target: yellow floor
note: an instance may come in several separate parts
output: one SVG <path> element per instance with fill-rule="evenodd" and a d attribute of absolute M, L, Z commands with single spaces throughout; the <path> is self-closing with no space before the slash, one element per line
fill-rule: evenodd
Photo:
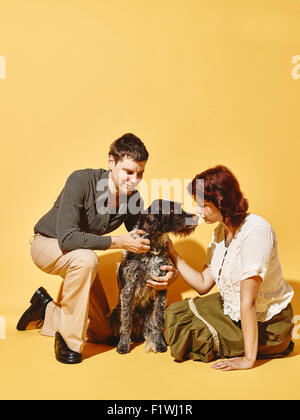
<path fill-rule="evenodd" d="M 6 321 L 6 339 L 0 339 L 1 356 L 0 361 L 1 380 L 0 385 L 0 399 L 123 399 L 127 400 L 140 399 L 269 399 L 298 399 L 300 395 L 299 379 L 300 375 L 300 340 L 295 340 L 295 348 L 293 353 L 285 359 L 259 361 L 254 369 L 247 371 L 220 372 L 211 368 L 211 364 L 189 361 L 178 363 L 174 361 L 169 352 L 162 354 L 144 353 L 144 344 L 136 345 L 128 355 L 120 355 L 111 346 L 86 343 L 83 362 L 78 365 L 64 365 L 57 362 L 54 356 L 54 339 L 50 337 L 43 337 L 38 330 L 20 332 L 15 329 L 18 318 L 26 307 L 31 296 L 27 296 L 23 304 L 19 300 L 15 307 L 9 300 L 2 308 Z M 115 272 L 110 277 L 111 264 L 119 259 L 120 253 L 115 253 L 102 260 L 100 272 L 106 290 L 110 305 L 114 304 L 116 300 Z M 169 301 L 188 296 L 192 292 L 187 290 L 183 282 L 180 278 L 170 289 Z M 51 294 L 58 288 L 59 282 L 53 282 L 56 276 L 42 275 L 43 285 Z M 295 290 L 294 308 L 295 314 L 299 313 L 300 305 L 297 300 L 300 282 L 290 281 Z"/>
<path fill-rule="evenodd" d="M 59 364 L 54 357 L 53 338 L 41 337 L 39 331 L 17 332 L 15 326 L 35 290 L 43 285 L 54 298 L 59 288 L 59 281 L 35 267 L 29 253 L 29 242 L 35 223 L 49 210 L 69 175 L 77 169 L 107 167 L 107 154 L 111 143 L 129 130 L 142 138 L 149 151 L 142 196 L 146 205 L 160 194 L 167 199 L 167 192 L 156 192 L 157 181 L 169 180 L 172 184 L 170 195 L 180 193 L 186 206 L 185 182 L 207 168 L 220 164 L 228 166 L 238 178 L 249 202 L 251 212 L 263 216 L 275 228 L 283 271 L 296 291 L 294 312 L 300 315 L 299 241 L 300 231 L 296 213 L 300 205 L 299 183 L 300 1 L 248 0 L 209 1 L 205 0 L 176 1 L 172 0 L 63 0 L 0 0 L 0 88 L 1 190 L 2 202 L 0 207 L 1 243 L 0 319 L 6 318 L 6 339 L 0 339 L 0 399 L 202 399 L 263 399 L 300 398 L 300 340 L 296 340 L 294 354 L 284 359 L 259 362 L 254 369 L 247 371 L 223 372 L 213 370 L 210 365 L 188 361 L 178 365 L 169 354 L 143 354 L 144 345 L 136 346 L 129 355 L 120 355 L 111 347 L 87 344 L 83 364 L 71 366 Z M 178 250 L 196 269 L 203 265 L 213 226 L 202 224 L 193 235 L 195 242 L 179 241 Z M 115 264 L 120 258 L 120 252 L 101 258 L 100 270 L 111 306 L 116 300 Z M 169 303 L 186 297 L 189 292 L 179 280 L 169 289 Z"/>
<path fill-rule="evenodd" d="M 119 355 L 114 348 L 104 345 L 87 344 L 83 362 L 78 365 L 62 365 L 55 360 L 53 349 L 53 338 L 40 336 L 38 331 L 17 332 L 14 328 L 16 317 L 12 316 L 8 318 L 7 339 L 0 341 L 1 355 L 0 369 L 1 373 L 0 395 L 2 399 L 122 399 L 130 400 L 139 399 L 298 399 L 300 395 L 299 383 L 300 363 L 300 347 L 298 341 L 292 355 L 284 359 L 267 361 L 259 361 L 254 369 L 247 371 L 222 372 L 213 370 L 210 365 L 191 361 L 180 363 L 174 362 L 169 353 L 161 354 L 144 354 L 144 344 L 138 345 L 128 355 Z"/>

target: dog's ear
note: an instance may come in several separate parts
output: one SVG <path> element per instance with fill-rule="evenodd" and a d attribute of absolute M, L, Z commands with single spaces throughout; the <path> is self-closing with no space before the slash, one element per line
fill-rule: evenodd
<path fill-rule="evenodd" d="M 171 201 L 163 200 L 162 207 L 162 212 L 160 220 L 161 226 L 160 231 L 161 229 L 161 233 L 168 233 L 174 230 L 175 227 L 178 223 L 181 224 L 181 220 L 182 210 L 181 204 Z"/>
<path fill-rule="evenodd" d="M 173 218 L 171 215 L 173 214 L 173 210 L 170 216 L 170 214 L 162 214 L 160 217 L 160 229 L 161 233 L 168 233 L 172 230 L 174 222 Z"/>
<path fill-rule="evenodd" d="M 150 236 L 160 231 L 160 219 L 159 215 L 149 213 L 147 214 L 143 214 L 140 219 L 138 226 L 138 229 L 145 230 L 143 231 L 147 232 Z"/>
<path fill-rule="evenodd" d="M 152 213 L 150 214 L 156 215 L 161 214 L 162 201 L 161 199 L 157 199 L 153 201 L 146 211 L 148 214 Z"/>

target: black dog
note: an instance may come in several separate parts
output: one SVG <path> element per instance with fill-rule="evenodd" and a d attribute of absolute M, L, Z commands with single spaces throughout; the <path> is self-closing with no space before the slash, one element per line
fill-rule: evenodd
<path fill-rule="evenodd" d="M 150 239 L 150 249 L 147 253 L 138 254 L 125 251 L 118 272 L 119 298 L 119 304 L 112 312 L 110 318 L 115 337 L 120 337 L 117 351 L 122 354 L 130 352 L 130 341 L 146 341 L 145 351 L 163 352 L 167 350 L 163 334 L 163 315 L 167 294 L 166 290 L 156 290 L 145 283 L 152 275 L 163 276 L 167 273 L 159 268 L 164 265 L 170 265 L 167 245 L 168 239 L 168 233 L 184 236 L 191 234 L 197 226 L 198 216 L 183 211 L 181 205 L 172 201 L 162 200 L 155 200 L 149 208 L 141 215 L 135 228 L 147 232 L 143 237 Z"/>

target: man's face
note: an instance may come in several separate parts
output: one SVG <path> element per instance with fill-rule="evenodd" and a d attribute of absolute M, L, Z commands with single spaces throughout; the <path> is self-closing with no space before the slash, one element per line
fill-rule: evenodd
<path fill-rule="evenodd" d="M 111 179 L 113 180 L 116 190 L 117 194 L 123 194 L 130 195 L 137 185 L 139 184 L 143 177 L 143 175 L 147 161 L 138 162 L 126 157 L 116 163 L 113 157 L 109 155 L 108 166 L 111 171 Z"/>

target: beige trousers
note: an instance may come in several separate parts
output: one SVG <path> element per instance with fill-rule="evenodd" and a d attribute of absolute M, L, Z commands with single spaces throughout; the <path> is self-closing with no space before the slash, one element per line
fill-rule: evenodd
<path fill-rule="evenodd" d="M 57 239 L 45 237 L 36 233 L 30 242 L 31 246 L 30 249 L 32 258 L 36 266 L 45 272 L 50 274 L 59 275 L 63 278 L 62 290 L 61 295 L 56 303 L 52 301 L 47 305 L 44 324 L 41 333 L 43 335 L 54 336 L 57 330 L 61 334 L 70 349 L 77 352 L 81 352 L 86 341 L 101 342 L 105 342 L 112 334 L 111 330 L 107 317 L 109 311 L 109 307 L 103 287 L 98 274 L 99 261 L 98 257 L 94 251 L 86 249 L 80 249 L 63 253 L 59 247 Z"/>

